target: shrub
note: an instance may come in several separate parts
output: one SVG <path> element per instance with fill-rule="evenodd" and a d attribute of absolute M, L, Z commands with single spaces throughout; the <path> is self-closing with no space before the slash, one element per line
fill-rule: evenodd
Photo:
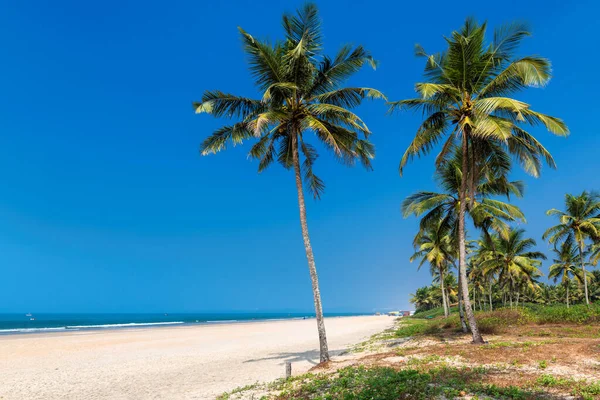
<path fill-rule="evenodd" d="M 564 305 L 548 305 L 544 306 L 536 305 L 528 305 L 527 308 L 531 314 L 535 315 L 535 319 L 538 324 L 565 323 L 579 324 L 588 323 L 600 322 L 600 305 L 594 304 L 589 307 L 585 305 L 575 305 L 568 308 Z"/>
<path fill-rule="evenodd" d="M 383 399 L 417 399 L 432 398 L 437 389 L 431 385 L 432 380 L 430 375 L 412 370 L 397 371 L 391 368 L 381 367 L 369 369 L 362 367 L 347 367 L 338 371 L 337 376 L 322 376 L 304 384 L 290 393 L 284 393 L 281 397 L 288 399 L 349 399 L 360 400 Z"/>

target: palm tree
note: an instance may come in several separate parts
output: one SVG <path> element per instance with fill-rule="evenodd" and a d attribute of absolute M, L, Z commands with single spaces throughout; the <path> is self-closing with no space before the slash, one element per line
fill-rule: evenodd
<path fill-rule="evenodd" d="M 446 298 L 446 302 L 448 305 L 449 311 L 449 315 L 451 312 L 451 305 L 457 302 L 457 297 L 458 283 L 456 277 L 453 272 L 446 269 L 444 269 L 443 279 L 443 283 L 445 291 Z M 441 286 L 441 277 L 438 271 L 434 272 L 432 270 L 432 283 L 437 284 Z M 452 262 L 448 267 L 454 266 Z"/>
<path fill-rule="evenodd" d="M 494 146 L 490 146 L 488 157 L 482 160 L 482 171 L 476 184 L 477 188 L 474 201 L 468 204 L 467 212 L 472 218 L 474 225 L 488 235 L 490 229 L 507 236 L 509 229 L 507 222 L 526 221 L 520 208 L 490 197 L 495 196 L 505 196 L 510 199 L 511 194 L 522 198 L 523 190 L 523 183 L 519 181 L 509 181 L 506 176 L 509 172 L 511 166 L 510 159 Z M 453 238 L 454 249 L 452 258 L 453 264 L 458 254 L 458 220 L 460 205 L 459 196 L 462 174 L 462 152 L 456 147 L 453 152 L 453 157 L 439 166 L 436 171 L 436 179 L 443 192 L 418 192 L 411 195 L 404 200 L 401 207 L 404 218 L 412 214 L 421 218 L 420 225 L 420 230 L 427 230 L 430 224 L 439 224 L 445 228 Z M 459 272 L 459 311 L 463 332 L 467 331 L 464 316 L 461 283 L 462 279 Z"/>
<path fill-rule="evenodd" d="M 417 311 L 428 310 L 435 307 L 439 305 L 439 302 L 436 298 L 436 289 L 432 286 L 425 286 L 427 287 L 418 288 L 415 293 L 416 294 L 411 294 L 410 302 L 415 305 Z"/>
<path fill-rule="evenodd" d="M 549 152 L 522 126 L 542 124 L 551 132 L 560 135 L 568 135 L 568 129 L 562 120 L 532 110 L 528 104 L 507 96 L 526 88 L 546 85 L 550 78 L 550 63 L 547 59 L 532 56 L 515 59 L 514 54 L 523 38 L 529 35 L 527 27 L 521 24 L 510 24 L 495 31 L 492 42 L 487 44 L 485 38 L 487 27 L 486 23 L 479 25 L 474 19 L 467 19 L 460 31 L 455 31 L 446 40 L 448 47 L 444 53 L 428 54 L 417 45 L 417 55 L 426 57 L 425 76 L 428 82 L 415 84 L 419 98 L 391 102 L 391 109 L 421 109 L 426 117 L 400 162 L 400 174 L 408 161 L 416 156 L 429 153 L 435 145 L 447 137 L 440 153 L 437 157 L 437 163 L 443 163 L 454 144 L 459 141 L 463 156 L 462 174 L 459 195 L 459 269 L 462 279 L 462 293 L 474 343 L 485 343 L 478 330 L 470 304 L 466 274 L 466 249 L 465 218 L 467 204 L 475 200 L 475 186 L 481 171 L 478 161 L 481 154 L 486 154 L 489 147 L 494 145 L 515 156 L 528 173 L 539 176 L 542 156 L 550 166 L 554 167 L 554 162 Z"/>
<path fill-rule="evenodd" d="M 259 159 L 258 172 L 263 171 L 276 160 L 286 169 L 293 169 L 295 176 L 301 227 L 312 286 L 320 345 L 320 360 L 325 363 L 329 358 L 317 273 L 308 230 L 303 185 L 317 200 L 322 194 L 325 186 L 323 181 L 313 173 L 313 166 L 318 155 L 315 147 L 308 142 L 311 133 L 342 162 L 353 165 L 357 159 L 369 170 L 374 156 L 374 147 L 367 139 L 371 132 L 362 120 L 350 110 L 359 105 L 364 98 L 385 98 L 382 93 L 374 89 L 358 87 L 341 87 L 345 80 L 367 64 L 375 67 L 375 63 L 369 52 L 362 47 L 344 46 L 333 59 L 322 54 L 321 25 L 316 6 L 308 3 L 294 15 L 283 15 L 285 39 L 272 45 L 261 41 L 240 29 L 245 51 L 249 59 L 251 72 L 257 86 L 262 93 L 262 98 L 252 99 L 218 91 L 205 91 L 201 102 L 193 104 L 197 113 L 209 113 L 216 117 L 236 118 L 238 122 L 218 129 L 202 143 L 200 150 L 203 156 L 223 150 L 228 142 L 238 144 L 248 139 L 257 139 L 256 143 L 250 148 L 249 157 Z"/>
<path fill-rule="evenodd" d="M 566 301 L 567 309 L 569 306 L 569 289 L 572 279 L 576 279 L 581 283 L 583 282 L 582 271 L 577 265 L 581 256 L 578 250 L 578 246 L 571 240 L 565 240 L 561 245 L 559 249 L 555 248 L 553 250 L 558 257 L 552 261 L 555 263 L 550 266 L 549 271 L 548 278 L 552 278 L 556 283 L 559 279 L 566 290 Z"/>
<path fill-rule="evenodd" d="M 536 245 L 536 241 L 531 238 L 524 238 L 524 229 L 513 229 L 507 238 L 497 235 L 492 236 L 493 249 L 483 254 L 480 263 L 481 268 L 485 270 L 499 270 L 498 279 L 504 286 L 508 286 L 511 306 L 512 307 L 513 294 L 517 294 L 516 300 L 518 305 L 520 289 L 526 286 L 531 289 L 537 289 L 537 280 L 542 274 L 539 268 L 541 265 L 541 260 L 545 260 L 546 256 L 540 252 L 530 250 Z"/>
<path fill-rule="evenodd" d="M 569 240 L 578 245 L 580 266 L 583 273 L 584 292 L 586 304 L 589 305 L 588 285 L 584 259 L 583 255 L 586 250 L 586 240 L 590 239 L 594 241 L 600 240 L 600 196 L 595 193 L 591 193 L 584 191 L 581 195 L 577 196 L 566 194 L 565 199 L 566 212 L 555 209 L 551 209 L 547 211 L 547 215 L 552 216 L 557 216 L 560 223 L 546 230 L 543 236 L 544 240 L 548 239 L 550 243 L 556 246 L 558 242 Z"/>
<path fill-rule="evenodd" d="M 436 226 L 431 225 L 425 230 L 420 230 L 416 236 L 413 243 L 416 251 L 410 259 L 411 262 L 417 259 L 421 259 L 418 268 L 420 268 L 427 260 L 432 268 L 432 275 L 439 274 L 439 281 L 441 289 L 442 301 L 445 317 L 449 317 L 449 308 L 445 285 L 445 275 L 448 271 L 448 267 L 451 261 L 452 245 L 452 239 L 443 223 Z"/>
<path fill-rule="evenodd" d="M 495 278 L 499 273 L 498 264 L 491 264 L 485 267 L 480 264 L 488 258 L 489 258 L 490 254 L 494 254 L 495 248 L 493 237 L 484 233 L 481 238 L 476 243 L 476 249 L 472 257 L 474 266 L 475 264 L 480 271 L 479 274 L 481 279 L 485 280 L 487 284 L 488 294 L 489 310 L 493 311 L 493 294 L 492 289 Z"/>
<path fill-rule="evenodd" d="M 593 266 L 597 266 L 597 265 L 600 260 L 600 241 L 593 243 L 590 249 L 590 261 Z"/>
<path fill-rule="evenodd" d="M 509 200 L 511 195 L 522 197 L 525 185 L 520 181 L 509 181 L 506 177 L 511 167 L 510 161 L 494 148 L 493 152 L 484 160 L 479 178 L 476 184 L 475 198 L 467 206 L 467 212 L 471 217 L 475 227 L 480 229 L 487 233 L 492 230 L 505 235 L 510 231 L 509 226 L 506 222 L 520 221 L 525 222 L 524 216 L 518 207 L 492 198 L 494 196 L 506 196 Z M 443 192 L 420 191 L 409 196 L 402 202 L 401 209 L 405 218 L 412 214 L 421 218 L 420 229 L 427 229 L 427 225 L 442 223 L 457 241 L 458 225 L 460 206 L 459 194 L 462 176 L 462 154 L 460 149 L 455 147 L 450 159 L 438 166 L 435 177 L 439 187 L 443 189 Z"/>

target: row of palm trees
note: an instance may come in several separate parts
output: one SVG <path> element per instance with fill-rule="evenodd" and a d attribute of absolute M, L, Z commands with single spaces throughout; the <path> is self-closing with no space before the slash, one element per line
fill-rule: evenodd
<path fill-rule="evenodd" d="M 544 235 L 554 247 L 552 263 L 549 268 L 548 278 L 558 284 L 554 286 L 540 282 L 542 261 L 548 258 L 542 252 L 534 251 L 536 240 L 525 236 L 525 230 L 515 228 L 490 234 L 485 230 L 479 239 L 468 243 L 468 265 L 467 272 L 470 292 L 474 308 L 493 310 L 494 303 L 512 307 L 522 301 L 545 304 L 559 302 L 570 304 L 598 299 L 600 292 L 600 271 L 594 271 L 589 275 L 585 268 L 596 266 L 600 260 L 600 195 L 584 192 L 580 196 L 566 195 L 566 211 L 548 210 L 549 215 L 560 215 L 559 224 L 548 229 Z M 432 226 L 425 221 L 415 239 L 416 252 L 410 260 L 421 259 L 419 267 L 427 261 L 431 268 L 434 284 L 417 290 L 410 300 L 420 311 L 443 306 L 445 316 L 449 315 L 449 305 L 458 300 L 451 295 L 457 292 L 453 270 L 456 265 L 456 241 L 451 234 L 445 233 L 446 228 L 442 222 Z M 586 237 L 580 234 L 581 226 L 586 227 L 588 233 Z M 419 196 L 411 196 L 404 204 L 415 206 L 414 202 L 408 201 Z M 589 284 L 593 286 L 591 297 L 588 292 Z M 555 236 L 557 232 L 562 234 L 562 240 Z"/>
<path fill-rule="evenodd" d="M 525 130 L 526 126 L 541 125 L 554 134 L 566 136 L 569 131 L 562 120 L 534 111 L 527 103 L 508 97 L 526 88 L 544 86 L 550 79 L 551 62 L 538 56 L 515 57 L 518 46 L 530 32 L 524 24 L 510 24 L 495 30 L 491 41 L 486 41 L 487 25 L 468 18 L 464 25 L 445 39 L 446 50 L 432 54 L 417 46 L 417 55 L 425 58 L 424 82 L 415 85 L 418 97 L 388 103 L 390 111 L 422 110 L 424 118 L 400 163 L 400 174 L 404 173 L 407 163 L 416 156 L 427 154 L 441 143 L 441 150 L 435 160 L 444 191 L 441 196 L 422 199 L 420 208 L 427 210 L 430 223 L 444 225 L 445 235 L 456 241 L 459 291 L 474 342 L 483 343 L 473 314 L 468 285 L 466 220 L 469 216 L 476 229 L 505 235 L 509 223 L 523 219 L 518 209 L 494 198 L 500 195 L 520 195 L 522 184 L 507 179 L 513 158 L 532 176 L 538 176 L 543 162 L 555 167 L 552 157 L 536 138 Z M 301 228 L 312 286 L 320 345 L 320 360 L 327 361 L 329 357 L 317 272 L 308 229 L 304 193 L 305 188 L 317 200 L 323 193 L 326 184 L 313 172 L 318 150 L 310 141 L 313 137 L 333 153 L 337 159 L 348 165 L 359 162 L 369 170 L 376 151 L 369 139 L 371 132 L 365 123 L 353 110 L 365 99 L 387 99 L 381 91 L 372 88 L 343 86 L 347 79 L 365 66 L 375 67 L 376 63 L 370 52 L 361 46 L 344 45 L 333 58 L 323 52 L 320 20 L 316 5 L 308 3 L 295 13 L 283 15 L 283 38 L 275 42 L 262 41 L 239 28 L 251 74 L 260 94 L 254 99 L 214 90 L 206 92 L 194 106 L 197 113 L 207 113 L 219 118 L 231 118 L 235 121 L 218 129 L 201 143 L 201 154 L 206 155 L 224 150 L 229 143 L 239 144 L 247 140 L 255 141 L 249 152 L 250 158 L 257 159 L 259 173 L 276 162 L 294 172 Z M 556 231 L 557 240 L 563 237 Z"/>
<path fill-rule="evenodd" d="M 520 302 L 516 303 L 516 296 L 512 307 L 517 307 L 521 304 L 532 304 L 549 305 L 566 304 L 567 298 L 570 304 L 585 304 L 584 288 L 577 280 L 570 280 L 568 284 L 551 284 L 539 282 L 534 290 L 525 287 L 520 293 Z M 501 282 L 494 282 L 489 292 L 481 286 L 478 292 L 476 288 L 480 283 L 470 285 L 472 300 L 475 310 L 484 311 L 494 310 L 499 307 L 511 307 L 506 290 Z M 411 295 L 410 300 L 418 312 L 441 308 L 443 304 L 440 283 L 436 282 L 419 288 Z M 593 277 L 589 280 L 589 296 L 590 302 L 600 301 L 600 270 L 594 270 L 589 274 Z M 447 294 L 448 292 L 450 305 L 456 305 L 458 301 L 457 291 L 458 285 L 454 273 L 449 273 L 449 279 L 445 282 Z M 492 304 L 488 297 L 490 293 Z"/>

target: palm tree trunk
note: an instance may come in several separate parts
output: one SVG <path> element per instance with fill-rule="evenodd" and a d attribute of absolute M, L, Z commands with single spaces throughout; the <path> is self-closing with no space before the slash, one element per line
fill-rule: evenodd
<path fill-rule="evenodd" d="M 567 283 L 566 290 L 566 303 L 568 309 L 569 307 L 569 286 Z"/>
<path fill-rule="evenodd" d="M 459 196 L 460 207 L 459 208 L 459 225 L 458 229 L 459 241 L 459 274 L 462 279 L 460 283 L 462 290 L 462 295 L 464 303 L 466 316 L 472 333 L 473 343 L 477 344 L 481 344 L 485 343 L 478 329 L 473 310 L 470 303 L 468 284 L 466 272 L 466 240 L 465 221 L 467 194 L 468 164 L 468 135 L 463 131 L 462 148 L 462 171 L 461 186 Z"/>
<path fill-rule="evenodd" d="M 584 244 L 583 240 L 580 240 L 579 246 L 579 250 L 581 267 L 583 272 L 584 288 L 586 304 L 587 305 L 589 306 L 589 301 L 588 290 L 587 279 L 584 260 L 583 255 L 583 250 Z"/>
<path fill-rule="evenodd" d="M 493 311 L 492 292 L 492 283 L 490 278 L 489 285 L 489 299 L 490 311 Z"/>
<path fill-rule="evenodd" d="M 295 174 L 298 199 L 301 228 L 312 286 L 319 339 L 320 351 L 320 362 L 326 362 L 330 360 L 328 349 L 325 326 L 323 318 L 322 306 L 320 293 L 318 279 L 314 257 L 310 241 L 307 222 L 305 202 L 303 192 L 302 180 L 299 159 L 297 137 L 295 134 L 292 138 L 292 143 L 293 163 Z"/>
<path fill-rule="evenodd" d="M 443 267 L 439 267 L 440 279 L 440 283 L 442 295 L 444 314 L 445 318 L 449 317 L 448 305 L 446 297 L 446 293 L 445 289 L 444 280 Z"/>
<path fill-rule="evenodd" d="M 465 321 L 464 310 L 462 298 L 461 279 L 460 275 L 459 273 L 458 282 L 458 298 L 459 314 L 461 325 L 462 330 L 464 333 L 468 332 L 468 329 L 467 325 Z"/>

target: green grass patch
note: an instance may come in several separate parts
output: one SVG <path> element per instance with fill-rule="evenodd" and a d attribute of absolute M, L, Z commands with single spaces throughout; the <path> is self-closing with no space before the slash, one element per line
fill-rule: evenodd
<path fill-rule="evenodd" d="M 347 367 L 332 375 L 317 375 L 299 385 L 283 391 L 277 398 L 283 400 L 301 399 L 328 400 L 346 399 L 361 400 L 431 399 L 460 397 L 466 393 L 474 395 L 490 396 L 496 399 L 531 399 L 544 398 L 544 394 L 539 389 L 527 390 L 515 386 L 503 387 L 480 383 L 483 377 L 490 371 L 486 368 L 458 368 L 440 367 L 426 372 L 413 369 L 400 370 L 384 367 L 371 368 L 359 367 Z"/>
<path fill-rule="evenodd" d="M 423 311 L 417 312 L 410 318 L 415 318 L 428 319 L 432 318 L 443 317 L 444 316 L 444 312 L 443 308 L 439 307 L 434 309 Z M 457 314 L 458 312 L 458 308 L 459 307 L 455 306 L 454 307 L 450 307 L 450 313 L 453 314 Z"/>
<path fill-rule="evenodd" d="M 252 384 L 236 388 L 228 392 L 226 392 L 220 395 L 215 399 L 217 400 L 226 400 L 230 399 L 233 395 L 257 388 L 260 385 L 257 383 L 253 384 Z"/>
<path fill-rule="evenodd" d="M 515 309 L 505 308 L 497 309 L 493 311 L 476 312 L 475 315 L 481 334 L 502 334 L 513 327 L 531 324 L 539 325 L 552 324 L 573 324 L 573 334 L 581 334 L 582 325 L 600 323 L 600 305 L 595 304 L 588 307 L 584 305 L 576 305 L 568 308 L 563 305 L 554 305 L 546 306 L 527 304 Z M 396 337 L 407 337 L 427 335 L 438 335 L 442 333 L 460 332 L 460 319 L 456 312 L 446 319 L 439 315 L 441 308 L 420 313 L 412 317 L 402 319 L 400 327 L 396 332 Z M 590 327 L 595 332 L 585 332 L 585 336 L 599 336 L 600 332 L 596 328 Z M 552 336 L 552 332 L 536 331 L 533 336 Z M 564 327 L 565 333 L 570 333 L 568 327 Z"/>
<path fill-rule="evenodd" d="M 593 399 L 600 395 L 600 383 L 589 383 L 585 381 L 553 376 L 549 374 L 544 374 L 537 379 L 537 384 L 542 387 L 551 387 L 564 390 L 574 396 L 579 396 L 585 399 Z"/>

